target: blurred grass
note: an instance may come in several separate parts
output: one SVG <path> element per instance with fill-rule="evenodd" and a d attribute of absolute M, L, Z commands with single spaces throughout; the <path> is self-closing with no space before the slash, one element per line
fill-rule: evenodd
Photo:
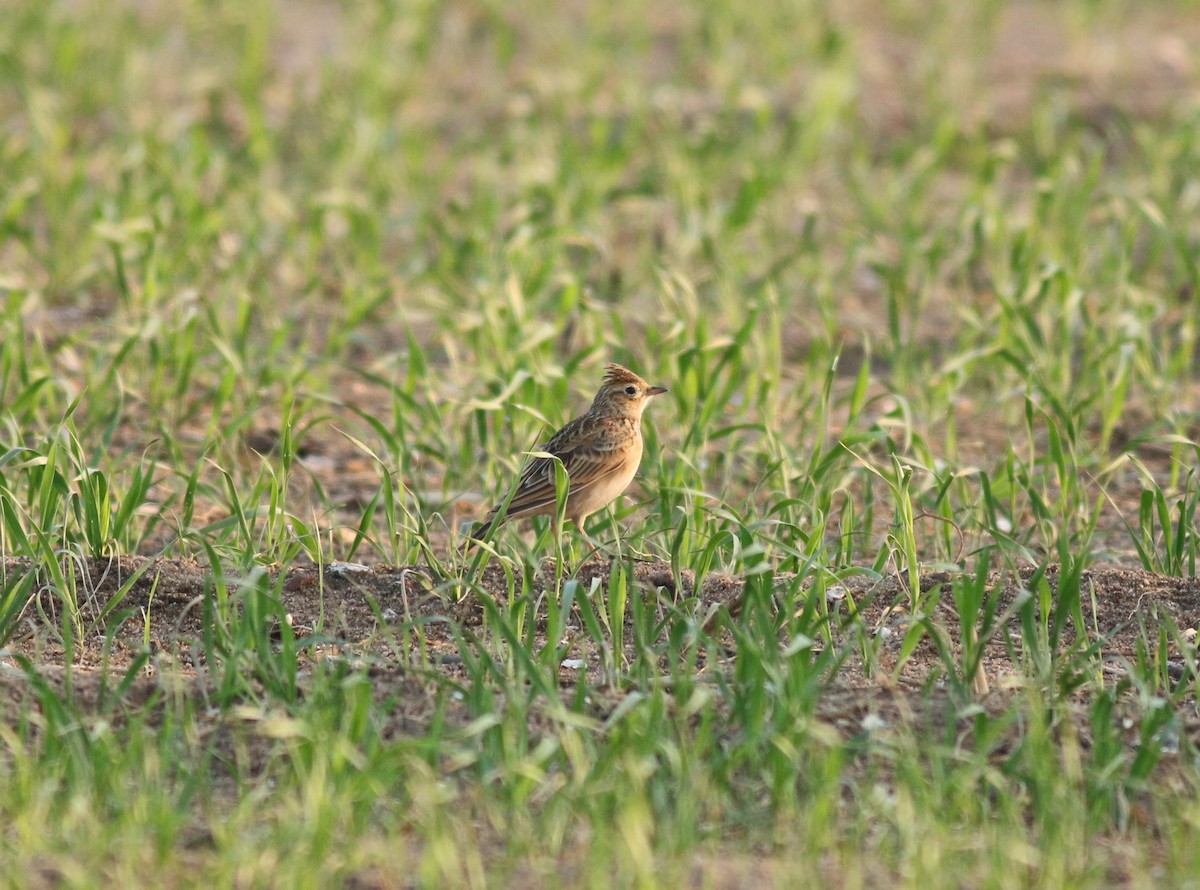
<path fill-rule="evenodd" d="M 1173 573 L 1193 572 L 1200 137 L 1195 61 L 1200 11 L 1193 2 L 655 4 L 225 2 L 3 2 L 0 35 L 0 549 L 47 567 L 39 580 L 3 581 L 0 641 L 33 611 L 66 655 L 121 607 L 80 592 L 71 559 L 132 553 L 200 556 L 215 570 L 202 646 L 218 677 L 211 704 L 226 722 L 216 742 L 189 695 L 94 713 L 47 684 L 0 735 L 2 856 L 19 873 L 72 883 L 176 873 L 175 881 L 316 886 L 350 879 L 437 886 L 573 879 L 582 884 L 726 883 L 1078 886 L 1189 880 L 1194 871 L 1194 763 L 1185 757 L 1158 783 L 1157 752 L 1181 733 L 1161 650 L 1195 656 L 1185 628 L 1145 629 L 1146 655 L 1119 693 L 1098 667 L 1100 640 L 1063 641 L 1066 621 L 1083 636 L 1086 566 L 1106 558 Z M 424 735 L 382 736 L 395 704 L 372 701 L 365 672 L 321 662 L 307 695 L 297 694 L 299 653 L 260 567 L 347 558 L 428 564 L 454 577 L 455 593 L 481 593 L 451 548 L 460 524 L 502 493 L 524 450 L 584 405 L 606 360 L 622 361 L 672 391 L 650 411 L 640 489 L 590 531 L 684 570 L 747 576 L 747 615 L 727 625 L 737 647 L 730 674 L 695 675 L 723 655 L 684 603 L 650 604 L 620 573 L 598 592 L 555 578 L 624 697 L 598 717 L 585 704 L 608 688 L 559 690 L 557 639 L 537 652 L 532 536 L 506 532 L 498 544 L 510 588 L 477 637 L 460 629 L 466 679 L 427 678 L 438 705 Z M 1036 574 L 1020 607 L 1019 690 L 1000 713 L 971 710 L 975 650 L 938 649 L 955 698 L 929 737 L 910 727 L 842 739 L 812 714 L 838 664 L 823 592 L 845 574 L 909 571 L 913 619 L 900 662 L 944 630 L 914 584 L 926 566 L 965 572 L 955 603 L 988 632 L 998 604 L 985 593 L 983 568 L 1060 565 L 1059 602 Z M 766 608 L 775 571 L 797 572 L 778 614 Z M 247 725 L 275 746 L 261 764 L 237 740 Z M 881 643 L 849 616 L 866 669 Z M 1113 736 L 1113 712 L 1126 706 L 1138 746 Z M 626 626 L 642 653 L 624 663 Z M 767 849 L 767 866 L 732 855 Z"/>

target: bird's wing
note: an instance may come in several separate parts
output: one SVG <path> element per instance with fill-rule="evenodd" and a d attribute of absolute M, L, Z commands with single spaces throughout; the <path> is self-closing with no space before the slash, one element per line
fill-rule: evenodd
<path fill-rule="evenodd" d="M 554 455 L 562 461 L 570 482 L 570 492 L 576 493 L 609 476 L 621 463 L 620 458 L 630 445 L 625 437 L 613 435 L 611 430 L 587 417 L 581 417 L 565 426 L 546 445 L 536 449 Z M 509 505 L 508 515 L 513 516 L 546 508 L 554 504 L 556 496 L 554 459 L 539 457 L 531 460 L 524 469 L 518 489 Z"/>

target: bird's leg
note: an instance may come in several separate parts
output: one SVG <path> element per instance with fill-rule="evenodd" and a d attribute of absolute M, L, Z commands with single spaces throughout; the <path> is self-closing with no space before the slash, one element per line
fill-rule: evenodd
<path fill-rule="evenodd" d="M 575 569 L 577 570 L 589 561 L 600 551 L 601 547 L 600 543 L 593 540 L 587 533 L 584 527 L 582 518 L 576 522 L 576 527 L 586 543 L 591 546 L 588 553 Z"/>

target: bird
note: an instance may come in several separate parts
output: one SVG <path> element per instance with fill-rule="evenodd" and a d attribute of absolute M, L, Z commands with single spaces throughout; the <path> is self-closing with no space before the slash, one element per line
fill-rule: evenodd
<path fill-rule="evenodd" d="M 602 384 L 587 412 L 569 422 L 554 434 L 547 443 L 533 449 L 553 456 L 561 461 L 569 481 L 564 515 L 587 537 L 582 524 L 588 517 L 608 505 L 628 487 L 638 469 L 643 453 L 641 418 L 651 398 L 668 391 L 665 387 L 651 385 L 629 369 L 614 363 L 606 364 Z M 482 540 L 497 522 L 513 519 L 557 514 L 555 460 L 548 457 L 533 457 L 524 468 L 517 487 L 501 518 L 502 503 L 494 507 L 471 535 L 472 540 Z"/>

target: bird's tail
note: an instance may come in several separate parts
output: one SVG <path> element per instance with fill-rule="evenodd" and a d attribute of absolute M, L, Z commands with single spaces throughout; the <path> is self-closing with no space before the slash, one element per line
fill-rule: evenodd
<path fill-rule="evenodd" d="M 470 538 L 473 541 L 478 541 L 483 539 L 491 529 L 493 521 L 489 518 L 479 524 L 471 531 Z"/>
<path fill-rule="evenodd" d="M 489 513 L 489 515 L 472 530 L 463 547 L 464 552 L 468 550 L 478 542 L 484 539 L 491 529 L 494 523 L 493 515 Z"/>

